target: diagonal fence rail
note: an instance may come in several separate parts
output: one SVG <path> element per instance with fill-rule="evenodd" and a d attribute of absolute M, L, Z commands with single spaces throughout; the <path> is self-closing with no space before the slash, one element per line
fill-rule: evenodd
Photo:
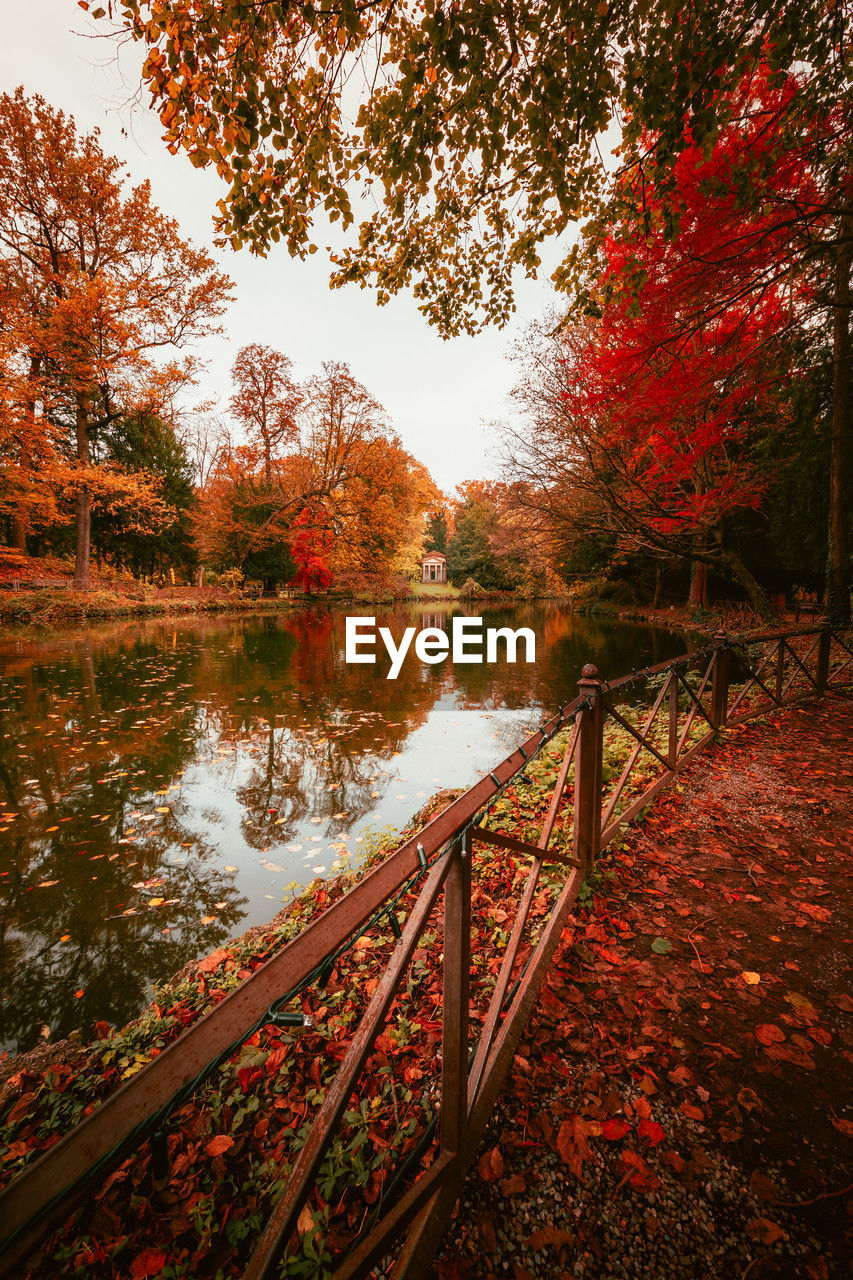
<path fill-rule="evenodd" d="M 43 1236 L 67 1218 L 102 1178 L 148 1140 L 160 1171 L 166 1160 L 165 1132 L 172 1113 L 261 1027 L 302 1019 L 284 1007 L 341 956 L 370 924 L 387 918 L 399 937 L 243 1273 L 243 1280 L 266 1280 L 278 1274 L 321 1166 L 430 919 L 443 912 L 440 1103 L 437 1124 L 428 1125 L 416 1152 L 422 1166 L 396 1179 L 397 1195 L 384 1196 L 381 1209 L 333 1271 L 334 1280 L 357 1280 L 391 1257 L 393 1280 L 425 1276 L 493 1108 L 584 876 L 624 824 L 634 818 L 687 763 L 722 731 L 787 703 L 840 691 L 853 682 L 853 640 L 825 626 L 733 641 L 720 634 L 711 647 L 606 683 L 593 665 L 584 668 L 576 699 L 556 713 L 506 759 L 392 854 L 17 1177 L 0 1197 L 0 1275 L 20 1275 Z M 472 865 L 478 844 L 530 859 L 530 867 L 490 999 L 474 1039 L 469 981 L 471 958 Z M 506 788 L 560 732 L 561 759 L 538 841 L 530 844 L 488 826 L 488 811 Z M 525 944 L 531 911 L 545 866 L 565 868 L 565 877 L 535 945 Z M 416 899 L 402 931 L 393 908 L 418 883 Z M 636 686 L 644 685 L 652 703 L 647 712 Z M 561 817 L 561 841 L 553 841 Z"/>

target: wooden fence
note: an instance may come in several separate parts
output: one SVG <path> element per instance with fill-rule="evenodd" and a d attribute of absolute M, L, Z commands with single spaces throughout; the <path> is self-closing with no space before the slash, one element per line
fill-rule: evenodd
<path fill-rule="evenodd" d="M 707 649 L 604 683 L 594 665 L 584 667 L 576 699 L 558 711 L 505 760 L 378 866 L 16 1178 L 0 1198 L 0 1275 L 19 1275 L 44 1234 L 66 1219 L 94 1185 L 145 1141 L 160 1142 L 170 1114 L 259 1028 L 281 1017 L 282 1007 L 374 920 L 414 876 L 425 875 L 412 910 L 244 1272 L 243 1280 L 275 1277 L 314 1181 L 430 918 L 443 893 L 444 939 L 439 1139 L 424 1152 L 425 1166 L 334 1269 L 334 1280 L 367 1276 L 384 1258 L 394 1280 L 425 1276 L 478 1145 L 584 877 L 623 825 L 645 808 L 659 791 L 723 730 L 790 702 L 837 693 L 853 681 L 853 640 L 824 626 L 734 641 L 720 635 Z M 479 841 L 530 859 L 530 868 L 488 1009 L 474 1047 L 469 1022 L 469 992 L 472 856 Z M 537 844 L 524 842 L 481 825 L 486 811 L 506 786 L 564 726 L 568 730 L 558 774 Z M 566 873 L 548 918 L 523 968 L 518 962 L 542 868 L 549 863 L 563 866 Z M 608 725 L 618 726 L 634 743 L 618 778 L 604 782 L 603 765 Z M 559 851 L 550 847 L 560 810 L 572 815 L 572 840 Z"/>

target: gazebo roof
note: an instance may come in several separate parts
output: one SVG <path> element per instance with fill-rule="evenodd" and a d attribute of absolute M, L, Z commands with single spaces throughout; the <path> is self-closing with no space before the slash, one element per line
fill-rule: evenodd
<path fill-rule="evenodd" d="M 431 558 L 435 559 L 446 560 L 445 554 L 439 551 L 432 551 L 432 550 L 425 553 L 422 557 L 422 562 Z"/>

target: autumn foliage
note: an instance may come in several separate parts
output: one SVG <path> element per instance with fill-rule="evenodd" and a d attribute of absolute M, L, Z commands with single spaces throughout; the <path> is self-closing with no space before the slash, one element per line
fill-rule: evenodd
<path fill-rule="evenodd" d="M 229 296 L 230 283 L 205 252 L 182 240 L 176 223 L 152 205 L 148 183 L 126 190 L 120 163 L 102 152 L 96 133 L 79 136 L 72 118 L 20 90 L 0 97 L 0 293 L 4 302 L 0 354 L 0 431 L 3 437 L 2 501 L 21 542 L 28 527 L 74 516 L 76 523 L 76 584 L 88 585 L 92 506 L 127 517 L 133 527 L 160 527 L 171 518 L 152 478 L 98 462 L 98 434 L 132 412 L 159 410 L 192 378 L 192 359 L 162 361 L 159 351 L 182 348 L 191 337 L 212 331 Z"/>

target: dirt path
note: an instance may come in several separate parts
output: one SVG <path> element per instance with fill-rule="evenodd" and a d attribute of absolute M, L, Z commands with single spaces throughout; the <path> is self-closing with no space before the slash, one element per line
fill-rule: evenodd
<path fill-rule="evenodd" d="M 576 915 L 515 1060 L 515 1066 L 436 1266 L 439 1276 L 562 1277 L 715 1280 L 825 1280 L 850 1274 L 849 1190 L 853 1179 L 853 1100 L 851 1096 L 850 881 L 853 864 L 853 703 L 834 698 L 777 713 L 732 735 L 725 746 L 700 758 L 602 865 L 603 883 L 590 912 Z"/>

